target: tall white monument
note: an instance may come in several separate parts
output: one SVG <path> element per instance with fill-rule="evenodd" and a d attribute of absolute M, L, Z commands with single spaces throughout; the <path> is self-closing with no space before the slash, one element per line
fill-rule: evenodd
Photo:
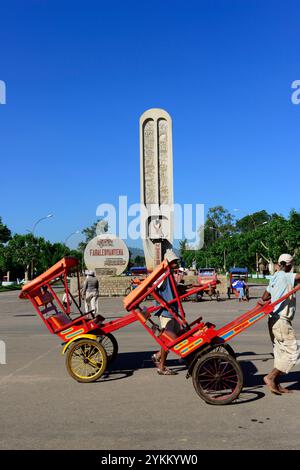
<path fill-rule="evenodd" d="M 147 214 L 141 215 L 141 224 L 143 224 L 146 237 L 143 242 L 147 268 L 152 271 L 161 261 L 166 250 L 172 247 L 173 237 L 173 161 L 172 138 L 172 121 L 170 116 L 165 110 L 153 108 L 144 112 L 140 118 L 140 170 L 141 192 L 141 202 L 147 209 Z"/>

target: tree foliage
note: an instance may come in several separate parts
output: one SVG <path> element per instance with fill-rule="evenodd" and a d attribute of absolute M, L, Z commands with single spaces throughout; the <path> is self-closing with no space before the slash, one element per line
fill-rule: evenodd
<path fill-rule="evenodd" d="M 0 276 L 9 271 L 19 272 L 26 277 L 25 278 L 38 275 L 46 270 L 65 256 L 73 256 L 80 260 L 81 260 L 81 253 L 75 250 L 71 250 L 65 245 L 61 243 L 52 243 L 41 237 L 36 237 L 30 233 L 25 235 L 17 234 L 10 238 L 10 239 L 6 245 L 0 245 Z"/>
<path fill-rule="evenodd" d="M 252 214 L 247 215 L 236 222 L 236 226 L 239 232 L 242 233 L 248 232 L 253 230 L 262 225 L 270 221 L 272 217 L 272 216 L 268 214 L 266 210 L 261 210 L 263 211 L 256 212 Z"/>
<path fill-rule="evenodd" d="M 79 243 L 78 248 L 82 253 L 85 249 L 85 248 L 89 242 L 91 240 L 97 236 L 97 234 L 104 233 L 108 232 L 108 222 L 102 219 L 83 229 L 81 233 L 85 236 L 85 240 L 84 241 Z"/>
<path fill-rule="evenodd" d="M 191 265 L 194 258 L 198 267 L 213 267 L 221 269 L 235 266 L 246 267 L 251 270 L 255 271 L 257 267 L 257 260 L 262 257 L 266 262 L 276 262 L 281 253 L 286 252 L 290 253 L 295 256 L 295 264 L 300 265 L 300 213 L 293 209 L 287 218 L 274 214 L 270 215 L 265 211 L 261 211 L 253 214 L 255 222 L 263 220 L 262 224 L 256 224 L 251 228 L 250 218 L 245 220 L 240 219 L 235 226 L 227 223 L 228 219 L 223 221 L 225 227 L 220 226 L 220 219 L 218 228 L 222 234 L 217 237 L 213 240 L 206 241 L 203 249 L 195 251 L 183 251 L 183 257 L 187 265 Z M 238 223 L 243 220 L 243 224 Z"/>
<path fill-rule="evenodd" d="M 230 235 L 235 232 L 234 218 L 232 214 L 226 209 L 222 206 L 216 206 L 209 209 L 207 215 L 206 221 L 204 227 L 204 238 L 205 248 L 215 243 L 219 238 Z"/>
<path fill-rule="evenodd" d="M 2 223 L 2 219 L 0 216 L 0 244 L 5 244 L 11 237 L 11 232 L 8 227 L 4 224 Z"/>

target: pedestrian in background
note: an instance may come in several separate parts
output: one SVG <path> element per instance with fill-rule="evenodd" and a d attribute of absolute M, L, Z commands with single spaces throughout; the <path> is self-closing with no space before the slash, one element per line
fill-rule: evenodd
<path fill-rule="evenodd" d="M 96 314 L 98 313 L 98 309 L 99 287 L 99 282 L 95 275 L 95 271 L 87 271 L 87 275 L 86 279 L 84 283 L 82 294 L 85 299 L 85 312 L 87 313 L 92 311 L 95 315 Z"/>
<path fill-rule="evenodd" d="M 246 285 L 242 277 L 239 277 L 239 278 L 233 281 L 232 284 L 232 288 L 233 288 L 237 291 L 238 295 L 238 299 L 240 303 L 243 300 L 247 300 L 245 293 L 246 289 Z"/>

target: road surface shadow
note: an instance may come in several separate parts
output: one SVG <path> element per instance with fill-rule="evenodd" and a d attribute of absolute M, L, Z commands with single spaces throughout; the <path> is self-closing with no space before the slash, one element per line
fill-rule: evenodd
<path fill-rule="evenodd" d="M 244 381 L 243 390 L 239 398 L 234 404 L 244 403 L 257 400 L 263 398 L 265 394 L 258 389 L 265 388 L 265 384 L 263 378 L 265 374 L 257 374 L 258 370 L 254 362 L 257 361 L 263 361 L 273 359 L 270 353 L 270 358 L 265 358 L 266 354 L 258 354 L 251 352 L 246 352 L 237 354 L 239 362 L 243 372 Z M 133 375 L 137 370 L 144 369 L 155 369 L 155 365 L 151 359 L 152 354 L 157 351 L 140 351 L 136 352 L 120 353 L 112 364 L 110 364 L 107 371 L 101 379 L 101 382 L 108 382 L 114 380 L 119 380 L 127 378 Z M 300 390 L 300 370 L 281 376 L 280 382 L 284 385 L 293 382 L 287 388 L 291 390 Z M 178 373 L 186 372 L 187 368 L 185 364 L 179 362 L 178 359 L 167 360 L 167 366 Z M 240 359 L 241 356 L 263 356 L 260 358 L 256 358 L 252 360 Z"/>
<path fill-rule="evenodd" d="M 13 317 L 34 317 L 38 315 L 34 314 L 30 314 L 24 313 L 26 314 L 14 314 Z"/>
<path fill-rule="evenodd" d="M 117 357 L 113 363 L 109 365 L 107 372 L 103 376 L 100 380 L 102 382 L 106 382 L 114 380 L 120 380 L 132 376 L 134 372 L 141 369 L 145 369 L 149 368 L 156 369 L 155 365 L 151 359 L 151 357 L 157 350 L 155 351 L 144 351 L 124 353 L 119 353 Z M 174 371 L 179 372 L 186 369 L 185 365 L 180 363 L 176 360 L 167 360 L 167 366 L 172 368 Z"/>
<path fill-rule="evenodd" d="M 258 354 L 253 352 L 244 352 L 240 353 L 236 353 L 236 356 L 238 360 L 242 360 L 241 357 L 244 356 L 255 356 L 255 358 L 251 358 L 251 361 L 256 362 L 258 361 L 265 362 L 272 360 L 273 360 L 274 356 L 272 352 Z M 268 356 L 270 357 L 267 357 Z"/>
<path fill-rule="evenodd" d="M 265 386 L 263 379 L 266 374 L 256 374 L 257 370 L 256 366 L 251 361 L 247 361 L 241 360 L 239 362 L 241 367 L 243 371 L 244 379 L 244 387 L 261 387 Z M 296 372 L 291 372 L 287 374 L 283 374 L 280 378 L 280 382 L 282 385 L 287 384 L 293 382 L 293 383 L 285 388 L 292 390 L 300 390 L 300 371 L 294 371 Z M 273 364 L 269 369 L 273 368 Z"/>

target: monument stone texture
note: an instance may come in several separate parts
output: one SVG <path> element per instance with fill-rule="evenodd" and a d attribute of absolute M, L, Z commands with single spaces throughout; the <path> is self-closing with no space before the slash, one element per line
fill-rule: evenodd
<path fill-rule="evenodd" d="M 141 219 L 141 223 L 144 228 L 145 237 L 143 241 L 146 263 L 148 270 L 153 270 L 161 261 L 166 250 L 172 247 L 173 237 L 173 163 L 172 136 L 172 121 L 170 116 L 165 110 L 156 108 L 145 111 L 140 118 L 140 170 L 141 192 L 141 203 L 147 208 L 147 214 L 142 214 Z"/>

